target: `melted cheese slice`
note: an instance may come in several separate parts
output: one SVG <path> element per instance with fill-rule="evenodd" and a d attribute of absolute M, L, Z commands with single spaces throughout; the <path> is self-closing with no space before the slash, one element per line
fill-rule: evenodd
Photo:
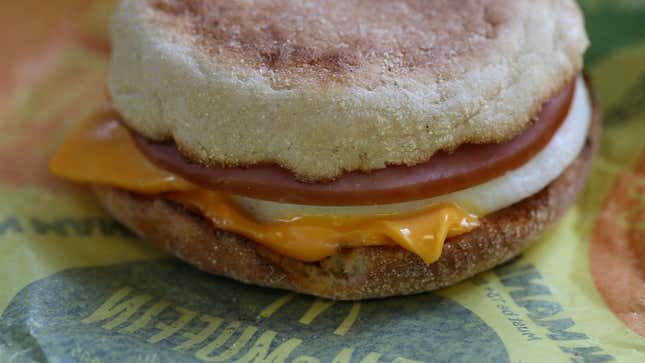
<path fill-rule="evenodd" d="M 69 135 L 65 141 L 59 148 L 50 163 L 49 168 L 53 174 L 70 180 L 109 186 L 145 194 L 156 194 L 164 192 L 195 189 L 195 186 L 182 178 L 160 168 L 153 164 L 137 149 L 128 132 L 116 119 L 111 111 L 105 111 L 99 113 L 79 124 Z"/>
<path fill-rule="evenodd" d="M 479 226 L 478 218 L 453 203 L 442 203 L 411 213 L 365 217 L 308 216 L 267 222 L 258 220 L 235 204 L 227 194 L 200 188 L 178 176 L 154 165 L 136 148 L 127 131 L 116 119 L 111 112 L 106 111 L 89 118 L 72 131 L 50 163 L 50 171 L 54 174 L 73 181 L 98 184 L 151 195 L 158 195 L 198 210 L 218 228 L 240 234 L 282 255 L 306 262 L 318 261 L 335 254 L 343 247 L 398 245 L 420 256 L 426 264 L 432 263 L 439 258 L 446 238 L 465 233 Z"/>

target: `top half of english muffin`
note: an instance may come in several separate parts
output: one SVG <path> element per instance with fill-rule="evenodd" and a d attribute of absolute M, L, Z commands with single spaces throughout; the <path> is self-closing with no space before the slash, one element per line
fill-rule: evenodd
<path fill-rule="evenodd" d="M 543 103 L 581 70 L 583 54 L 588 44 L 581 13 L 573 0 L 229 0 L 121 0 L 113 18 L 111 35 L 113 49 L 109 85 L 114 103 L 129 126 L 146 137 L 158 140 L 174 140 L 185 156 L 204 165 L 234 166 L 275 163 L 293 172 L 302 181 L 330 180 L 348 171 L 368 171 L 391 165 L 413 165 L 428 160 L 436 151 L 455 148 L 464 143 L 487 143 L 507 141 L 528 126 Z"/>

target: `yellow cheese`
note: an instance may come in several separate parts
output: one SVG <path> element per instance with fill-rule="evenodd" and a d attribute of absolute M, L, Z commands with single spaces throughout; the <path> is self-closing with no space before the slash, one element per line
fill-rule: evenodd
<path fill-rule="evenodd" d="M 398 245 L 418 255 L 428 264 L 439 259 L 446 238 L 465 233 L 479 226 L 478 217 L 467 212 L 453 203 L 442 203 L 417 212 L 397 215 L 366 217 L 304 217 L 268 222 L 258 221 L 235 205 L 227 194 L 197 187 L 180 177 L 149 162 L 136 147 L 127 132 L 110 112 L 104 112 L 90 118 L 71 132 L 50 163 L 50 169 L 53 174 L 75 181 L 99 184 L 146 194 L 162 194 L 163 198 L 169 199 L 198 210 L 219 229 L 237 233 L 282 255 L 306 262 L 314 262 L 335 254 L 343 247 Z"/>
<path fill-rule="evenodd" d="M 103 111 L 87 119 L 74 129 L 57 151 L 49 165 L 50 171 L 55 175 L 78 182 L 84 182 L 105 185 L 146 194 L 155 194 L 163 192 L 194 189 L 196 187 L 175 174 L 159 168 L 148 160 L 137 148 L 126 129 L 121 125 L 112 112 Z"/>
<path fill-rule="evenodd" d="M 477 217 L 467 213 L 452 203 L 443 203 L 415 213 L 395 216 L 380 216 L 369 218 L 345 217 L 315 217 L 311 216 L 271 222 L 259 222 L 250 217 L 232 203 L 226 194 L 200 189 L 192 191 L 167 194 L 167 198 L 198 209 L 219 228 L 240 234 L 282 255 L 309 262 L 316 261 L 335 254 L 339 248 L 346 247 L 390 245 L 394 243 L 417 254 L 428 264 L 439 259 L 445 238 L 464 233 L 477 226 Z"/>

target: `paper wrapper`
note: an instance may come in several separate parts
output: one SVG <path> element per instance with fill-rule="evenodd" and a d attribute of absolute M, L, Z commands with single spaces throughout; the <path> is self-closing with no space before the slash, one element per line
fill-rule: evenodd
<path fill-rule="evenodd" d="M 645 1 L 583 1 L 593 46 L 587 55 L 587 69 L 595 85 L 605 117 L 602 144 L 587 188 L 576 206 L 527 253 L 508 264 L 447 289 L 421 295 L 373 301 L 337 303 L 277 290 L 254 287 L 206 274 L 168 256 L 135 237 L 105 214 L 85 189 L 48 176 L 46 163 L 71 126 L 104 102 L 109 48 L 106 32 L 112 1 L 3 1 L 0 7 L 0 242 L 0 361 L 103 362 L 388 362 L 392 361 L 465 362 L 645 362 L 645 49 Z"/>

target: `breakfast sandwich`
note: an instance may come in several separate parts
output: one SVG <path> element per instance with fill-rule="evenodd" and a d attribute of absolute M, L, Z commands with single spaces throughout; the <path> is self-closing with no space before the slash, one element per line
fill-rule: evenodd
<path fill-rule="evenodd" d="M 332 0 L 120 0 L 111 23 L 112 52 L 109 79 L 110 104 L 77 125 L 51 160 L 50 170 L 60 177 L 89 184 L 107 211 L 139 235 L 202 270 L 253 284 L 286 289 L 333 299 L 360 299 L 419 293 L 454 284 L 519 255 L 570 207 L 583 187 L 597 141 L 599 123 L 587 82 L 580 75 L 588 42 L 581 13 L 574 0 Z"/>

